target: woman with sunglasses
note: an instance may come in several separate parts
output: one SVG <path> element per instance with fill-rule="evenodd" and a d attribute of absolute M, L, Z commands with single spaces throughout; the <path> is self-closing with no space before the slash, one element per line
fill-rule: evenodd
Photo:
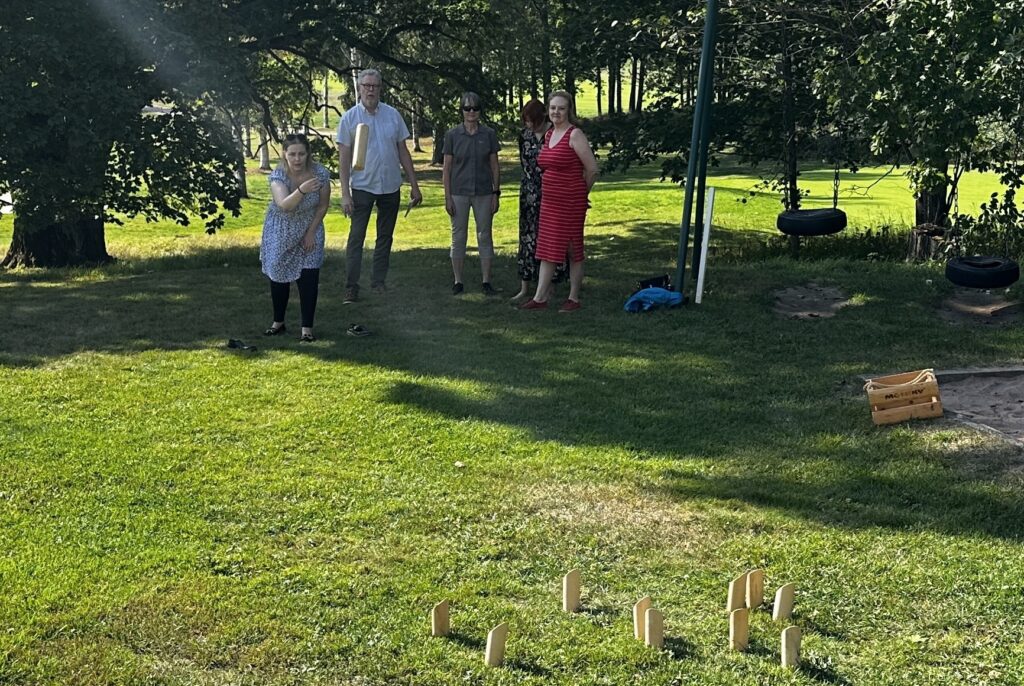
<path fill-rule="evenodd" d="M 318 294 L 319 271 L 324 259 L 325 233 L 323 220 L 330 203 L 330 176 L 326 168 L 312 160 L 307 136 L 301 134 L 290 134 L 284 138 L 281 162 L 269 179 L 272 198 L 266 212 L 260 250 L 261 270 L 269 277 L 273 309 L 273 324 L 264 332 L 268 337 L 286 332 L 285 316 L 292 281 L 296 282 L 299 294 L 301 315 L 301 342 L 314 342 L 313 326 Z"/>
<path fill-rule="evenodd" d="M 491 269 L 494 253 L 492 235 L 492 217 L 499 209 L 500 181 L 497 153 L 500 148 L 494 130 L 481 124 L 481 100 L 477 94 L 467 91 L 460 100 L 463 122 L 446 133 L 444 141 L 443 181 L 446 210 L 451 218 L 452 238 L 450 255 L 454 278 L 453 296 L 464 293 L 463 272 L 468 234 L 469 213 L 472 208 L 476 228 L 478 252 L 480 257 L 482 276 L 482 290 L 485 295 L 497 294 L 491 283 Z"/>

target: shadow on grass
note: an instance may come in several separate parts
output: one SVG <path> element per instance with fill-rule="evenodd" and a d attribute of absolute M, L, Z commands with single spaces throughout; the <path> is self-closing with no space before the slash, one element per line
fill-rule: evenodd
<path fill-rule="evenodd" d="M 395 370 L 379 390 L 378 401 L 423 412 L 437 422 L 471 419 L 517 428 L 537 441 L 624 451 L 638 459 L 668 460 L 660 472 L 663 493 L 674 498 L 740 501 L 839 526 L 919 528 L 1020 538 L 1023 496 L 954 469 L 910 430 L 872 427 L 856 374 L 954 364 L 967 356 L 980 361 L 1011 358 L 1024 344 L 1022 332 L 951 329 L 933 314 L 936 295 L 920 290 L 921 272 L 897 264 L 772 262 L 711 266 L 706 305 L 644 315 L 628 315 L 620 308 L 636 279 L 670 269 L 674 252 L 674 226 L 641 223 L 614 237 L 595 236 L 590 242 L 583 310 L 572 314 L 515 311 L 502 297 L 450 296 L 447 250 L 417 249 L 394 254 L 390 293 L 366 296 L 355 305 L 341 305 L 341 254 L 331 251 L 322 278 L 316 344 L 300 347 L 292 335 L 264 339 L 259 333 L 269 322 L 269 294 L 253 249 L 212 251 L 185 258 L 153 259 L 94 272 L 20 272 L 0 275 L 0 301 L 6 326 L 0 336 L 0 364 L 16 369 L 47 365 L 75 353 L 132 354 L 140 352 L 222 349 L 230 337 L 261 347 L 254 364 L 273 355 L 301 355 L 340 365 L 338 373 L 358 373 L 358 368 Z M 770 311 L 772 289 L 811 281 L 838 283 L 865 301 L 828 321 L 800 322 L 778 319 Z M 511 292 L 515 280 L 513 260 L 504 255 L 496 263 L 497 284 Z M 351 338 L 343 332 L 353 322 L 373 330 L 368 338 Z M 298 336 L 297 299 L 294 295 L 287 322 Z M 476 258 L 469 256 L 467 279 L 475 277 Z M 706 460 L 715 460 L 721 467 L 706 470 Z"/>

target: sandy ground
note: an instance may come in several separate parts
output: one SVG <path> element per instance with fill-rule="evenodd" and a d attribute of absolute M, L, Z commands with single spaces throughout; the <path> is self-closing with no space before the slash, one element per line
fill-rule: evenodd
<path fill-rule="evenodd" d="M 939 385 L 943 406 L 948 416 L 988 427 L 1017 442 L 1024 443 L 1024 372 L 1013 375 L 981 375 L 945 381 L 939 375 Z"/>

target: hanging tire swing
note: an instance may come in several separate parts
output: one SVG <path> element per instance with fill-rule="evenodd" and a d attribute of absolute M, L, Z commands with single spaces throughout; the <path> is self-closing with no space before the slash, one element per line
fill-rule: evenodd
<path fill-rule="evenodd" d="M 1018 264 L 1012 259 L 994 256 L 954 257 L 947 262 L 945 270 L 946 278 L 955 285 L 968 288 L 987 289 L 993 289 L 1006 288 L 1020 279 L 1020 272 Z"/>
<path fill-rule="evenodd" d="M 957 255 L 948 260 L 945 269 L 945 277 L 954 285 L 965 288 L 984 289 L 999 289 L 1008 287 L 1020 279 L 1020 271 L 1018 263 L 1007 257 L 980 255 L 964 256 L 960 255 L 961 242 L 958 238 L 955 244 Z M 958 200 L 958 189 L 954 187 L 952 199 L 954 216 L 959 217 Z M 1004 253 L 1009 253 L 1009 236 L 1005 236 Z"/>
<path fill-rule="evenodd" d="M 833 184 L 833 204 L 832 208 L 785 210 L 777 216 L 777 229 L 786 235 L 802 237 L 830 235 L 841 231 L 847 227 L 847 214 L 838 208 L 839 176 L 839 169 L 838 164 L 835 168 Z"/>

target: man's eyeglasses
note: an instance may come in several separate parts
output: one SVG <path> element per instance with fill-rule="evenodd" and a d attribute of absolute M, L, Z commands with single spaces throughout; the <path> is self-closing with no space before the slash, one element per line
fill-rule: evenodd
<path fill-rule="evenodd" d="M 375 89 L 379 89 L 380 88 L 380 84 L 374 84 L 362 83 L 364 84 L 359 84 L 365 89 L 371 90 Z"/>
<path fill-rule="evenodd" d="M 470 106 L 466 105 L 468 106 L 463 106 L 462 109 L 465 112 L 480 112 L 482 107 L 478 106 Z"/>

